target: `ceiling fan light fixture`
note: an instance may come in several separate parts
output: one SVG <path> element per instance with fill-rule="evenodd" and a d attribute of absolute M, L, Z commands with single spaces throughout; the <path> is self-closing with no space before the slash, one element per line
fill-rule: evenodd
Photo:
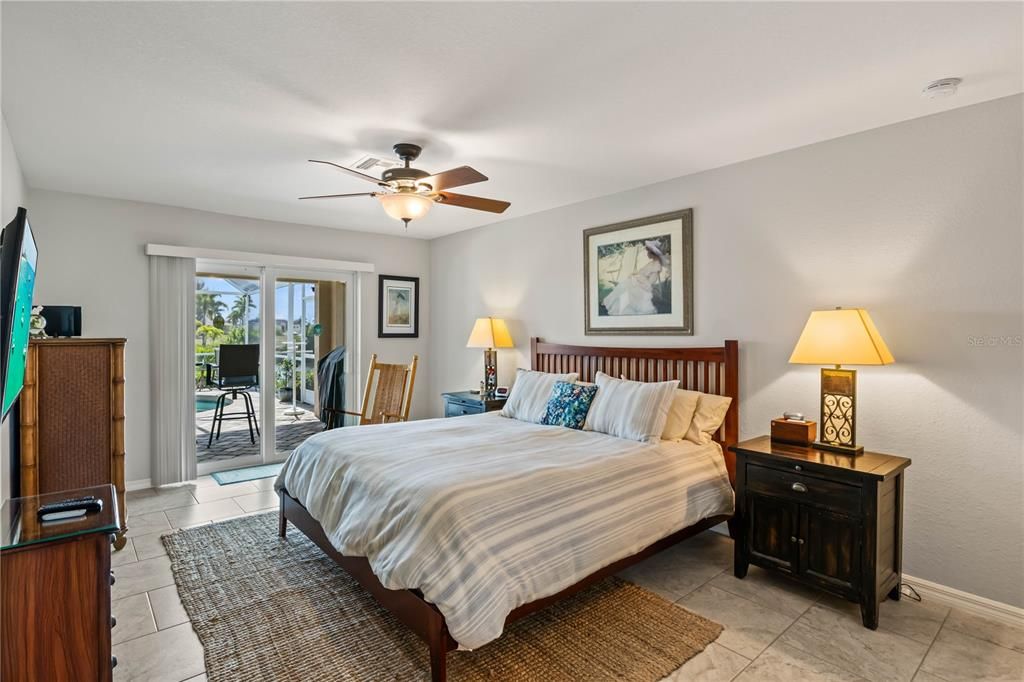
<path fill-rule="evenodd" d="M 510 202 L 449 192 L 453 188 L 486 181 L 487 177 L 472 167 L 464 165 L 438 173 L 431 174 L 421 169 L 411 167 L 410 162 L 418 157 L 421 149 L 417 144 L 401 143 L 394 146 L 395 153 L 403 160 L 404 166 L 394 165 L 384 170 L 379 178 L 363 172 L 380 167 L 379 159 L 369 163 L 358 162 L 359 170 L 340 165 L 330 161 L 310 159 L 310 162 L 332 167 L 346 174 L 374 184 L 378 189 L 372 192 L 347 193 L 298 197 L 300 200 L 329 199 L 363 196 L 376 197 L 390 218 L 404 222 L 407 229 L 410 221 L 424 217 L 435 203 L 443 202 L 452 206 L 494 213 L 502 213 L 510 206 Z"/>
<path fill-rule="evenodd" d="M 387 214 L 394 219 L 407 222 L 414 219 L 422 218 L 428 213 L 434 202 L 429 197 L 419 194 L 408 192 L 396 192 L 376 195 Z"/>

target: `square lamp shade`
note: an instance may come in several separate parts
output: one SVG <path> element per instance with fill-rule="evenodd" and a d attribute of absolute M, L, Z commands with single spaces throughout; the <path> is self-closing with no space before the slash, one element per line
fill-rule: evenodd
<path fill-rule="evenodd" d="M 486 349 L 497 348 L 510 348 L 514 346 L 510 333 L 504 320 L 497 318 L 477 318 L 467 343 L 467 348 L 482 348 Z"/>
<path fill-rule="evenodd" d="M 497 318 L 477 318 L 467 342 L 467 348 L 484 348 L 484 380 L 481 385 L 481 392 L 485 395 L 493 395 L 497 385 L 497 359 L 496 348 L 510 348 L 514 346 L 513 341 L 504 320 Z"/>
<path fill-rule="evenodd" d="M 793 364 L 833 365 L 835 368 L 821 368 L 821 401 L 820 405 L 821 441 L 815 447 L 856 455 L 863 451 L 863 447 L 856 445 L 856 370 L 841 369 L 841 365 L 881 365 L 894 363 L 893 357 L 866 310 L 855 308 L 812 312 L 788 361 Z"/>

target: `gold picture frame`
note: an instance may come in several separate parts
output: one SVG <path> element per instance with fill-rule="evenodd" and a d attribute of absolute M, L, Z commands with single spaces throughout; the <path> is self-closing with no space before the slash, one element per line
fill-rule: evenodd
<path fill-rule="evenodd" d="M 690 208 L 584 230 L 585 335 L 693 335 L 693 212 Z"/>

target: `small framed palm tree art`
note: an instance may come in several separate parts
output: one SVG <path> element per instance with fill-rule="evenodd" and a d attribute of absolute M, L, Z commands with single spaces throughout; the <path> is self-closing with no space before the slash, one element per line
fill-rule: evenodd
<path fill-rule="evenodd" d="M 379 275 L 378 321 L 378 338 L 418 338 L 419 324 L 419 278 L 388 275 Z"/>

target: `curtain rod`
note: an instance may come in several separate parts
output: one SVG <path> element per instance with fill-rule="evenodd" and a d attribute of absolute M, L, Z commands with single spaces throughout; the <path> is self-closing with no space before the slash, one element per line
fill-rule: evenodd
<path fill-rule="evenodd" d="M 160 256 L 220 261 L 248 265 L 323 270 L 359 272 L 375 272 L 375 266 L 371 263 L 296 256 L 291 256 L 253 252 L 176 246 L 150 243 L 146 245 L 145 252 L 147 256 Z"/>

